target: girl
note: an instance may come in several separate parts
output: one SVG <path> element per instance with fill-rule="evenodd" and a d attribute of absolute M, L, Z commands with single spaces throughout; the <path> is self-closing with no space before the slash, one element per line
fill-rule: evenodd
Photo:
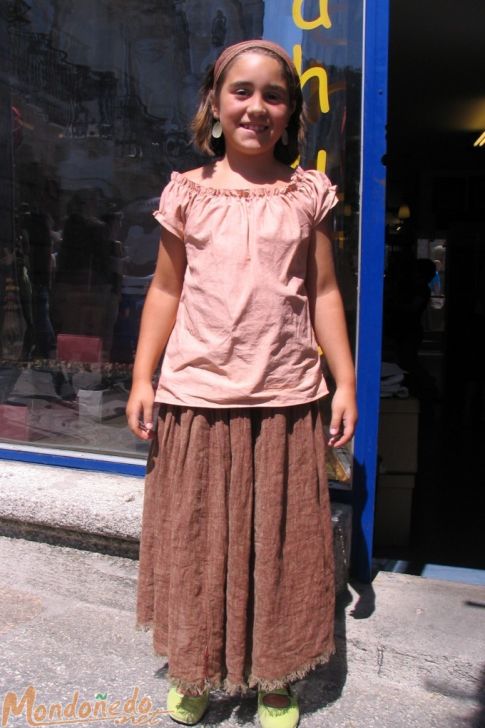
<path fill-rule="evenodd" d="M 222 687 L 230 693 L 258 686 L 258 714 L 262 728 L 294 728 L 298 722 L 298 705 L 287 685 L 333 654 L 334 581 L 331 525 L 324 457 L 324 437 L 321 401 L 327 390 L 321 371 L 316 341 L 323 347 L 335 381 L 329 446 L 341 446 L 352 438 L 356 419 L 354 371 L 332 259 L 329 212 L 336 203 L 336 191 L 324 174 L 288 166 L 297 157 L 303 105 L 298 73 L 286 52 L 274 43 L 253 39 L 225 49 L 207 76 L 193 127 L 196 146 L 217 158 L 210 164 L 183 174 L 174 172 L 154 215 L 163 228 L 155 274 L 144 308 L 127 413 L 130 428 L 140 439 L 152 439 L 145 493 L 138 591 L 138 623 L 153 628 L 155 652 L 168 656 L 172 686 L 168 695 L 168 712 L 174 720 L 192 726 L 207 709 L 209 689 Z M 163 351 L 164 359 L 155 399 L 151 379 Z M 160 405 L 157 432 L 153 421 L 153 400 Z"/>

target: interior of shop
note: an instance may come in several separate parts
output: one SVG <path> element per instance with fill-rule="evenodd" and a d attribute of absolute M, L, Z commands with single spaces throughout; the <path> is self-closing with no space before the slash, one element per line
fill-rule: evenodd
<path fill-rule="evenodd" d="M 390 0 L 390 17 L 387 151 L 386 256 L 383 355 L 384 395 L 395 395 L 381 400 L 380 474 L 377 499 L 376 556 L 404 559 L 409 573 L 422 573 L 428 563 L 484 569 L 484 476 L 481 458 L 485 445 L 485 369 L 480 355 L 485 329 L 485 90 L 483 82 L 485 9 L 481 0 L 464 0 L 458 4 L 449 0 Z M 392 521 L 401 512 L 399 524 Z"/>

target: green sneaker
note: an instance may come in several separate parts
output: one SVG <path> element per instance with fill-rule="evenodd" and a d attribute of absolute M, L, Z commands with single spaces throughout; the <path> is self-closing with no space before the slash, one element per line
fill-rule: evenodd
<path fill-rule="evenodd" d="M 195 725 L 200 721 L 207 709 L 209 700 L 209 690 L 199 696 L 187 696 L 177 691 L 175 687 L 171 687 L 167 696 L 167 708 L 169 716 L 176 722 L 185 725 Z"/>
<path fill-rule="evenodd" d="M 269 691 L 258 691 L 258 715 L 261 728 L 296 728 L 299 721 L 299 710 L 297 697 L 291 694 L 288 689 L 283 688 Z M 267 694 L 283 695 L 288 698 L 288 703 L 286 706 L 279 708 L 266 705 L 263 701 Z"/>

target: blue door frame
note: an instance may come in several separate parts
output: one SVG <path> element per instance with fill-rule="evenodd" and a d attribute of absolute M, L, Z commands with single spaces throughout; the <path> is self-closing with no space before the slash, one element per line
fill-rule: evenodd
<path fill-rule="evenodd" d="M 360 581 L 369 582 L 372 577 L 372 560 L 375 496 L 377 473 L 377 446 L 380 400 L 380 385 L 385 236 L 385 168 L 382 161 L 386 149 L 385 130 L 387 118 L 387 88 L 389 21 L 389 0 L 366 0 L 364 20 L 364 48 L 362 114 L 361 211 L 357 351 L 356 361 L 359 420 L 354 446 L 352 569 L 353 573 Z"/>

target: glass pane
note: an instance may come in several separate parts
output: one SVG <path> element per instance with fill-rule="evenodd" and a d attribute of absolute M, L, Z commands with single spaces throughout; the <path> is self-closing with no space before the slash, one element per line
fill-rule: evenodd
<path fill-rule="evenodd" d="M 326 154 L 326 170 L 340 188 L 343 202 L 337 215 L 337 265 L 351 324 L 355 320 L 358 212 L 361 51 L 361 5 L 329 7 L 331 27 L 300 28 L 294 18 L 316 19 L 327 3 L 253 0 L 242 3 L 231 0 L 203 3 L 192 0 L 124 0 L 74 2 L 70 0 L 11 0 L 0 11 L 0 66 L 8 71 L 0 82 L 0 327 L 0 438 L 6 441 L 142 457 L 147 447 L 129 434 L 124 415 L 143 299 L 153 273 L 159 240 L 159 227 L 151 214 L 172 171 L 195 167 L 203 161 L 191 149 L 188 127 L 197 101 L 197 91 L 203 72 L 226 44 L 264 35 L 280 42 L 293 52 L 293 45 L 301 46 L 301 71 L 316 68 L 304 85 L 310 109 L 309 143 L 301 162 L 306 166 L 322 165 Z M 326 98 L 330 111 L 321 111 Z"/>
<path fill-rule="evenodd" d="M 356 340 L 359 248 L 360 182 L 363 1 L 357 0 L 352 3 L 335 3 L 324 0 L 296 0 L 286 3 L 286 10 L 279 0 L 267 0 L 265 4 L 265 35 L 281 43 L 291 52 L 301 76 L 308 113 L 307 144 L 300 163 L 306 168 L 316 168 L 327 173 L 333 183 L 338 184 L 340 204 L 335 208 L 335 259 L 337 275 L 344 302 L 351 344 L 355 351 Z M 329 450 L 328 459 L 332 480 L 343 481 L 349 486 L 352 458 L 347 447 L 337 453 Z M 334 386 L 323 357 L 322 362 L 330 391 Z M 325 405 L 330 411 L 331 398 L 326 398 Z"/>
<path fill-rule="evenodd" d="M 335 223 L 335 255 L 337 272 L 347 314 L 351 343 L 355 346 L 359 235 L 361 128 L 363 1 L 357 0 L 352 3 L 333 3 L 328 0 L 296 0 L 286 3 L 275 0 L 265 0 L 265 36 L 279 42 L 291 51 L 302 78 L 305 98 L 308 110 L 308 126 L 307 145 L 302 158 L 302 165 L 326 171 L 333 182 L 338 185 L 341 204 L 336 208 Z"/>
<path fill-rule="evenodd" d="M 326 171 L 333 183 L 338 184 L 340 204 L 336 209 L 335 220 L 335 258 L 338 278 L 346 309 L 351 341 L 355 345 L 358 267 L 359 227 L 361 94 L 362 78 L 362 2 L 336 4 L 308 0 L 303 3 L 294 3 L 294 8 L 303 5 L 305 19 L 309 20 L 320 18 L 325 21 L 325 13 L 321 11 L 326 7 L 328 13 L 327 26 L 302 31 L 300 43 L 303 53 L 303 70 L 312 69 L 313 73 L 304 86 L 309 113 L 309 126 L 308 143 L 302 162 L 304 167 L 315 167 Z"/>

